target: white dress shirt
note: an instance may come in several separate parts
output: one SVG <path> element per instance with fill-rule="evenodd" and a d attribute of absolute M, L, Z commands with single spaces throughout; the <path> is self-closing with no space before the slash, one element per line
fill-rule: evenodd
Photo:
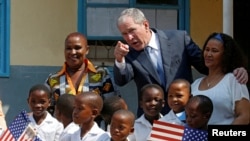
<path fill-rule="evenodd" d="M 81 138 L 81 129 L 78 130 L 72 134 L 71 133 L 71 137 L 70 140 L 67 141 L 105 141 L 110 140 L 110 137 L 108 133 L 107 133 L 97 125 L 97 123 L 95 122 L 91 129 Z"/>
<path fill-rule="evenodd" d="M 59 141 L 68 141 L 70 137 L 70 135 L 74 133 L 75 132 L 80 129 L 79 126 L 80 125 L 78 125 L 73 122 L 72 122 L 67 126 L 65 127 L 61 135 L 60 136 Z"/>
<path fill-rule="evenodd" d="M 150 139 L 150 135 L 152 130 L 152 126 L 148 120 L 146 119 L 144 114 L 142 115 L 137 119 L 135 121 L 134 127 L 134 131 L 133 135 L 135 139 L 135 141 L 146 141 Z M 161 117 L 162 117 L 161 113 L 160 116 Z"/>
<path fill-rule="evenodd" d="M 168 113 L 158 120 L 161 121 L 162 121 L 170 123 L 179 125 L 183 125 L 184 127 L 185 123 L 182 122 L 173 111 L 174 110 L 170 110 L 169 113 Z"/>
<path fill-rule="evenodd" d="M 46 117 L 42 122 L 40 125 L 38 125 L 33 117 L 33 113 L 32 112 L 29 116 L 29 118 L 31 122 L 32 127 L 34 127 L 38 134 L 37 136 L 43 141 L 59 141 L 59 137 L 61 134 L 63 130 L 63 124 L 61 123 L 55 118 L 50 115 L 51 114 L 47 112 L 47 116 Z"/>

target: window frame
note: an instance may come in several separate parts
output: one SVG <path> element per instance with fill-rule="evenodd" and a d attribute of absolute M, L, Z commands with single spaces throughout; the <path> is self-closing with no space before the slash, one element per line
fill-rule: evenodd
<path fill-rule="evenodd" d="M 113 37 L 107 36 L 88 36 L 87 33 L 87 8 L 90 7 L 101 7 L 105 8 L 112 7 L 110 8 L 121 7 L 128 8 L 132 7 L 141 8 L 149 8 L 170 9 L 174 9 L 178 10 L 178 29 L 182 30 L 186 30 L 189 34 L 189 26 L 190 28 L 189 19 L 190 15 L 189 8 L 190 0 L 178 0 L 178 4 L 177 6 L 169 5 L 156 5 L 140 4 L 136 4 L 136 0 L 128 0 L 128 4 L 117 4 L 97 3 L 87 3 L 87 1 L 85 0 L 78 0 L 78 12 L 77 10 L 78 16 L 78 23 L 77 27 L 78 31 L 86 35 L 89 40 L 122 40 L 122 37 L 120 36 L 111 36 Z"/>
<path fill-rule="evenodd" d="M 10 73 L 10 0 L 0 0 L 0 13 L 1 11 L 0 20 L 0 40 L 1 40 L 0 45 L 0 53 L 1 51 L 0 58 L 0 77 L 9 77 Z"/>

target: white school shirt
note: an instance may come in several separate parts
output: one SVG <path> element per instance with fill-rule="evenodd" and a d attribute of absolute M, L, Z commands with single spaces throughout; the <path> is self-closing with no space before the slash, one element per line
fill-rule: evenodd
<path fill-rule="evenodd" d="M 39 126 L 38 124 L 37 126 L 36 122 L 33 117 L 33 113 L 29 114 L 29 118 L 31 122 L 32 127 L 34 127 L 38 134 L 37 136 L 43 141 L 59 141 L 59 137 L 61 134 L 63 130 L 63 124 L 59 122 L 56 118 L 52 117 L 50 113 L 46 111 L 47 113 L 46 117 Z"/>
<path fill-rule="evenodd" d="M 105 141 L 110 140 L 110 137 L 108 133 L 107 133 L 97 125 L 97 123 L 95 122 L 91 129 L 84 135 L 85 136 L 81 138 L 81 129 L 77 130 L 77 131 L 70 135 L 70 140 L 67 141 Z"/>
<path fill-rule="evenodd" d="M 158 120 L 161 121 L 162 121 L 170 123 L 179 125 L 183 125 L 184 127 L 185 123 L 182 122 L 173 111 L 174 110 L 170 110 L 168 114 L 164 115 L 163 117 Z"/>
<path fill-rule="evenodd" d="M 60 136 L 59 141 L 68 141 L 70 137 L 70 135 L 74 133 L 75 132 L 80 129 L 79 126 L 80 125 L 78 125 L 73 122 L 72 122 L 67 126 L 65 127 L 61 135 Z"/>
<path fill-rule="evenodd" d="M 208 123 L 208 125 L 215 124 L 222 124 L 226 125 L 231 124 L 234 119 L 235 102 L 243 98 L 245 98 L 249 100 L 249 93 L 247 88 L 245 84 L 240 84 L 232 73 L 227 73 L 222 79 L 222 80 L 213 87 L 209 89 L 205 90 L 199 90 L 198 88 L 200 84 L 200 83 L 204 77 L 197 79 L 192 83 L 191 87 L 192 93 L 194 96 L 199 94 L 204 95 L 208 97 L 212 100 L 213 106 L 213 111 Z"/>
<path fill-rule="evenodd" d="M 135 140 L 138 141 L 146 141 L 150 139 L 151 129 L 152 131 L 152 126 L 148 120 L 146 119 L 144 114 L 142 115 L 137 119 L 135 120 L 134 129 L 134 133 L 131 135 L 134 135 Z M 162 117 L 161 113 L 160 116 L 161 117 Z"/>

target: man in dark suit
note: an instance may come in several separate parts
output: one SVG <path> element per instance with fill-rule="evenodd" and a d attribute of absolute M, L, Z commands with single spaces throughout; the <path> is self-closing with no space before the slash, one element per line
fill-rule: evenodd
<path fill-rule="evenodd" d="M 185 31 L 177 30 L 172 30 L 164 31 L 152 28 L 151 29 L 149 23 L 141 10 L 134 8 L 130 8 L 123 11 L 118 19 L 117 26 L 127 44 L 118 41 L 114 51 L 115 58 L 114 73 L 114 78 L 117 85 L 122 86 L 134 79 L 138 91 L 138 95 L 140 94 L 140 90 L 145 84 L 152 83 L 160 85 L 165 92 L 165 100 L 167 97 L 167 92 L 169 84 L 175 79 L 180 78 L 188 80 L 191 84 L 193 81 L 191 67 L 192 66 L 202 74 L 207 74 L 207 69 L 201 59 L 202 52 L 200 48 L 194 43 L 189 35 Z M 240 68 L 235 71 L 235 75 L 240 82 L 245 83 L 248 81 L 248 74 L 244 68 Z M 168 113 L 170 109 L 167 104 L 166 104 L 162 111 L 162 115 Z M 139 117 L 143 113 L 141 108 L 138 105 L 138 109 L 137 116 Z"/>

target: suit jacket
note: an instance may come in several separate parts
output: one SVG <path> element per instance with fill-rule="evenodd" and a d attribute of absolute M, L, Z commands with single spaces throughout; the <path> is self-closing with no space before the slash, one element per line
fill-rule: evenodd
<path fill-rule="evenodd" d="M 166 85 L 164 86 L 161 85 L 161 81 L 154 66 L 153 65 L 145 50 L 137 51 L 131 47 L 129 52 L 125 58 L 126 64 L 125 74 L 122 74 L 119 69 L 115 64 L 114 67 L 114 78 L 117 85 L 122 86 L 128 83 L 129 81 L 134 80 L 137 87 L 138 95 L 139 95 L 140 90 L 145 84 L 152 83 L 157 84 L 161 86 L 165 92 L 165 100 L 167 97 L 167 93 L 168 87 L 173 80 L 178 78 L 182 78 L 188 80 L 191 84 L 193 81 L 192 76 L 191 65 L 195 68 L 201 73 L 207 73 L 207 69 L 204 67 L 204 63 L 201 59 L 201 54 L 202 56 L 201 50 L 192 40 L 188 34 L 184 31 L 178 30 L 172 30 L 164 31 L 156 29 L 152 29 L 153 32 L 155 32 L 159 40 L 162 59 L 163 67 L 165 75 Z M 169 112 L 168 104 L 165 103 L 166 107 L 163 114 Z"/>

